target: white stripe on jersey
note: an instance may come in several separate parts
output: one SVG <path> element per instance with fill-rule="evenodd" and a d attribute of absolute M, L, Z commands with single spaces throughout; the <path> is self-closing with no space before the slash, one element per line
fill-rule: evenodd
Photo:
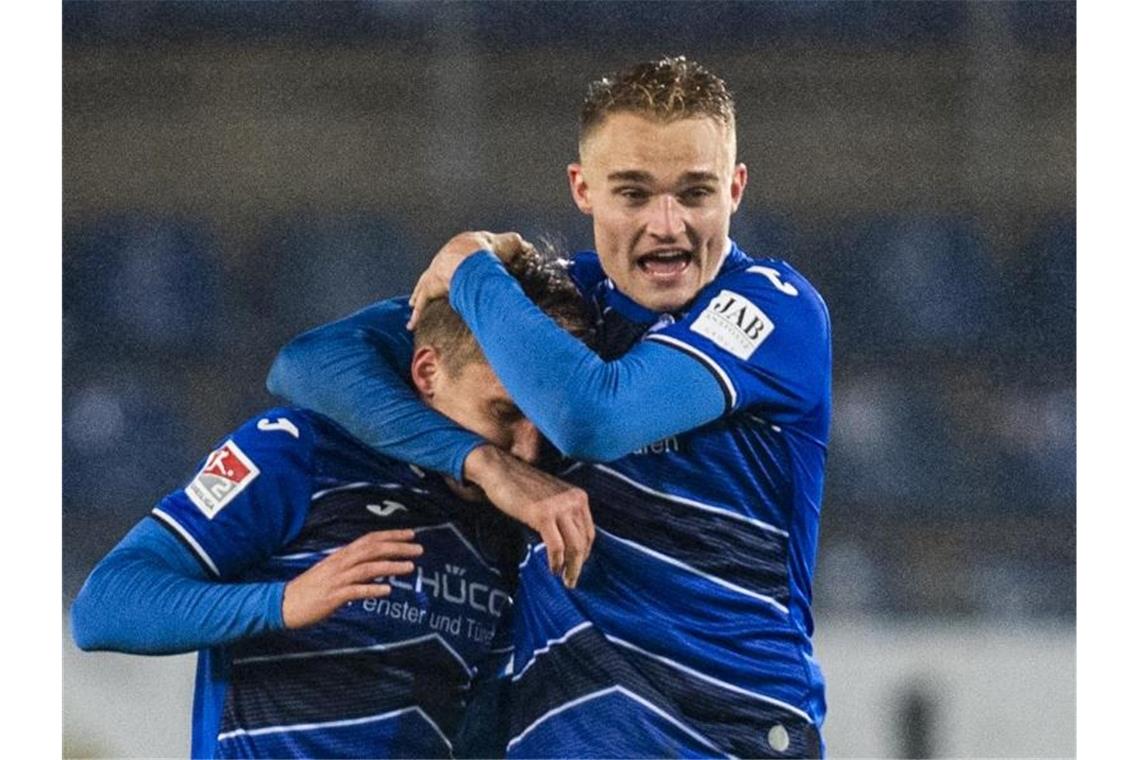
<path fill-rule="evenodd" d="M 558 477 L 563 477 L 572 472 L 580 468 L 587 463 L 581 461 L 577 461 L 572 464 L 561 471 L 557 473 Z"/>
<path fill-rule="evenodd" d="M 612 539 L 650 556 L 699 576 L 730 590 L 759 600 L 775 608 L 785 615 L 789 612 L 788 608 L 771 597 L 742 587 L 723 579 L 697 569 L 673 557 L 666 555 L 629 539 L 623 538 L 603 529 L 596 527 L 596 531 L 606 535 Z"/>
<path fill-rule="evenodd" d="M 487 563 L 481 554 L 466 538 L 452 522 L 426 526 L 421 526 L 413 528 L 417 533 L 441 529 L 450 529 L 484 568 L 496 575 L 501 577 L 501 571 Z M 271 560 L 296 560 L 319 556 L 326 556 L 346 546 L 341 545 L 318 551 L 297 553 L 286 555 L 274 555 Z"/>
<path fill-rule="evenodd" d="M 565 643 L 572 636 L 585 629 L 593 626 L 591 622 L 585 621 L 573 627 L 560 637 L 553 639 L 549 639 L 544 646 L 534 650 L 531 657 L 518 673 L 511 677 L 512 682 L 517 681 L 521 678 L 529 667 L 534 664 L 539 656 L 550 651 L 553 645 Z"/>
<path fill-rule="evenodd" d="M 414 713 L 419 715 L 435 732 L 446 745 L 450 751 L 452 747 L 450 742 L 437 724 L 418 706 L 411 706 L 378 715 L 317 723 L 272 726 L 249 730 L 241 728 L 218 735 L 216 741 L 221 742 L 239 736 L 257 736 L 267 734 L 297 732 L 359 725 L 391 719 L 405 713 Z"/>
<path fill-rule="evenodd" d="M 801 717 L 810 724 L 812 720 L 804 711 L 788 703 L 765 695 L 750 691 L 707 675 L 676 662 L 661 655 L 655 654 L 614 636 L 606 634 L 606 639 L 615 644 L 625 647 L 670 666 L 687 674 L 723 689 L 780 707 Z"/>
<path fill-rule="evenodd" d="M 346 545 L 339 545 L 327 549 L 311 552 L 307 552 L 285 555 L 274 555 L 269 559 L 274 560 L 294 560 L 305 559 L 313 557 L 323 557 L 328 555 L 343 548 Z"/>
<path fill-rule="evenodd" d="M 644 339 L 666 343 L 689 353 L 700 361 L 717 374 L 729 395 L 729 409 L 735 409 L 738 402 L 738 393 L 728 374 L 721 368 L 719 364 L 706 354 L 689 344 L 672 337 L 658 333 L 650 333 Z"/>
<path fill-rule="evenodd" d="M 356 490 L 373 485 L 370 481 L 359 481 L 330 488 L 315 492 L 311 495 L 311 501 L 314 501 L 328 494 L 341 491 Z"/>
<path fill-rule="evenodd" d="M 372 487 L 391 490 L 400 489 L 406 489 L 415 493 L 423 495 L 429 493 L 424 489 L 405 485 L 398 483 L 393 483 L 387 482 L 383 483 L 368 481 L 359 481 L 318 491 L 311 495 L 311 501 L 315 501 L 329 494 L 343 491 L 358 490 L 368 487 Z"/>
<path fill-rule="evenodd" d="M 199 557 L 209 568 L 219 578 L 221 574 L 216 565 L 208 554 L 187 530 L 186 530 L 171 516 L 156 506 L 152 509 L 152 513 L 173 529 L 189 544 Z"/>
<path fill-rule="evenodd" d="M 767 531 L 775 533 L 783 537 L 788 537 L 790 533 L 763 521 L 722 508 L 713 506 L 683 497 L 659 491 L 642 484 L 622 473 L 601 464 L 592 464 L 594 468 L 619 479 L 646 493 L 676 503 L 693 507 L 718 514 L 747 523 Z"/>
<path fill-rule="evenodd" d="M 678 728 L 705 746 L 719 754 L 728 754 L 706 737 L 676 719 L 640 696 L 621 686 L 614 686 L 584 695 L 552 709 L 538 718 L 507 743 L 508 752 L 526 737 L 531 731 L 550 718 L 560 713 L 584 703 L 614 693 L 618 693 L 640 704 Z"/>
<path fill-rule="evenodd" d="M 782 432 L 782 428 L 759 416 L 750 413 L 745 415 L 747 417 L 768 427 L 776 432 Z"/>
<path fill-rule="evenodd" d="M 259 655 L 233 659 L 232 664 L 237 665 L 260 662 L 301 659 L 362 653 L 372 651 L 381 651 L 405 647 L 435 639 L 457 660 L 464 669 L 469 678 L 474 677 L 475 672 L 451 646 L 437 632 L 418 637 L 392 642 L 359 647 L 304 651 L 292 653 L 268 655 Z"/>
<path fill-rule="evenodd" d="M 524 557 L 518 565 L 518 569 L 521 570 L 527 566 L 532 556 L 536 554 L 541 550 L 546 548 L 545 543 L 539 543 L 528 548 L 528 549 Z"/>

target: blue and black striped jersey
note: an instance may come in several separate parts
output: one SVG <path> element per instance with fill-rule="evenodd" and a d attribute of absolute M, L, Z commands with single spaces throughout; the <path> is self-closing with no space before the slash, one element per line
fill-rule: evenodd
<path fill-rule="evenodd" d="M 718 378 L 725 395 L 725 416 L 702 427 L 649 445 L 608 464 L 573 463 L 561 476 L 587 491 L 599 536 L 576 589 L 568 591 L 545 570 L 545 548 L 533 535 L 521 566 L 515 613 L 512 714 L 508 754 L 515 757 L 748 756 L 813 756 L 821 751 L 819 729 L 825 715 L 824 681 L 812 654 L 811 581 L 817 545 L 830 412 L 830 324 L 823 301 L 804 277 L 782 261 L 751 259 L 734 245 L 721 271 L 683 315 L 651 315 L 611 287 L 592 254 L 577 256 L 573 274 L 595 308 L 603 358 L 620 356 L 639 340 L 657 341 L 693 356 Z"/>
<path fill-rule="evenodd" d="M 449 757 L 475 679 L 494 674 L 511 649 L 506 634 L 519 546 L 516 526 L 487 505 L 461 501 L 439 477 L 376 454 L 327 419 L 305 410 L 278 408 L 252 419 L 217 446 L 185 489 L 166 496 L 151 514 L 184 542 L 213 576 L 227 582 L 287 581 L 367 531 L 413 527 L 424 550 L 412 575 L 388 580 L 395 588 L 389 597 L 350 603 L 319 624 L 304 629 L 278 631 L 200 654 L 194 708 L 193 757 Z"/>

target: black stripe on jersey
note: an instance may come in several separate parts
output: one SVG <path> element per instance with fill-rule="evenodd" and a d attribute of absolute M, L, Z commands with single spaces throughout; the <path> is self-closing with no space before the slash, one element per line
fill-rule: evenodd
<path fill-rule="evenodd" d="M 284 555 L 318 552 L 345 545 L 371 531 L 430 527 L 449 521 L 478 554 L 481 561 L 498 572 L 514 567 L 521 552 L 522 535 L 518 525 L 489 505 L 463 502 L 444 487 L 421 494 L 406 487 L 386 488 L 376 484 L 346 490 L 333 490 L 315 499 L 299 535 L 277 554 Z"/>
<path fill-rule="evenodd" d="M 787 563 L 789 541 L 786 536 L 732 516 L 680 503 L 648 493 L 596 467 L 586 465 L 564 476 L 567 481 L 584 489 L 590 496 L 590 504 L 596 526 L 613 534 L 680 561 L 694 569 L 774 600 L 786 608 L 790 597 Z"/>
<path fill-rule="evenodd" d="M 438 640 L 432 639 L 407 646 L 385 650 L 300 658 L 277 658 L 243 662 L 237 657 L 231 665 L 230 680 L 219 733 L 226 733 L 239 728 L 247 730 L 291 725 L 321 723 L 362 718 L 417 705 L 449 736 L 453 736 L 462 714 L 469 685 L 467 673 Z"/>
<path fill-rule="evenodd" d="M 638 651 L 612 644 L 593 627 L 583 630 L 537 658 L 513 686 L 510 736 L 517 737 L 549 712 L 576 699 L 617 685 L 640 696 L 736 757 L 820 757 L 820 744 L 817 729 L 800 714 L 762 699 L 726 688 L 685 672 Z"/>
<path fill-rule="evenodd" d="M 442 500 L 423 496 L 405 488 L 386 488 L 369 485 L 349 490 L 333 491 L 317 498 L 311 504 L 309 514 L 299 535 L 279 553 L 288 554 L 318 551 L 345 544 L 371 531 L 416 528 L 452 520 L 454 515 L 436 503 Z"/>
<path fill-rule="evenodd" d="M 466 662 L 461 655 L 449 646 L 440 634 L 432 633 L 399 642 L 377 642 L 375 633 L 364 628 L 359 620 L 335 615 L 316 624 L 302 629 L 271 632 L 233 645 L 230 654 L 241 665 L 246 661 L 330 658 L 348 650 L 391 651 L 409 651 L 427 644 L 430 637 L 450 657 L 467 674 L 474 675 L 477 669 Z M 396 609 L 410 605 L 405 600 L 392 603 Z"/>

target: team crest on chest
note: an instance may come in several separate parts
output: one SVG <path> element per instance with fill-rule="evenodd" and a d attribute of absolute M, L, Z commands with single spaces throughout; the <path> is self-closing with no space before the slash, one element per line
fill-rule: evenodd
<path fill-rule="evenodd" d="M 260 473 L 258 468 L 237 445 L 233 440 L 229 440 L 207 457 L 205 464 L 186 488 L 185 492 L 188 497 L 207 518 L 211 519 L 249 485 Z"/>
<path fill-rule="evenodd" d="M 747 298 L 730 290 L 724 289 L 717 295 L 692 324 L 692 331 L 702 335 L 739 358 L 747 360 L 774 329 L 774 323 L 763 311 Z"/>

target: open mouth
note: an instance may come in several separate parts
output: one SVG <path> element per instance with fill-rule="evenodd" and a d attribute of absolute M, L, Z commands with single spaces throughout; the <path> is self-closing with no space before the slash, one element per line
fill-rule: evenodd
<path fill-rule="evenodd" d="M 684 272 L 692 261 L 693 255 L 689 251 L 673 249 L 653 252 L 639 257 L 636 262 L 639 269 L 654 277 L 672 277 Z"/>

